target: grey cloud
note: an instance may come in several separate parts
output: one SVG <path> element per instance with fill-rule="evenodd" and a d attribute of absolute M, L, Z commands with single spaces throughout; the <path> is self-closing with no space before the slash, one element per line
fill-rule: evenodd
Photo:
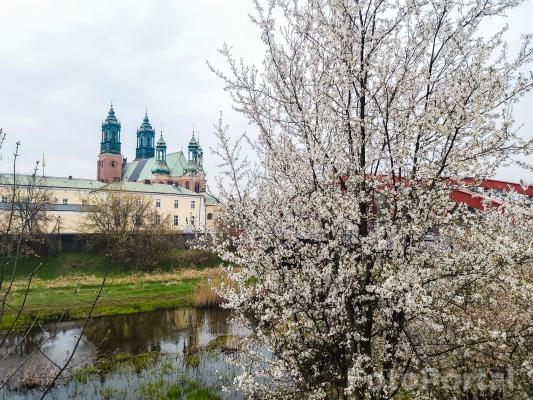
<path fill-rule="evenodd" d="M 4 171 L 9 168 L 8 159 L 16 140 L 22 141 L 20 171 L 28 171 L 45 152 L 48 175 L 94 177 L 97 153 L 99 148 L 100 124 L 105 117 L 111 98 L 123 127 L 123 153 L 130 158 L 134 156 L 135 132 L 147 106 L 154 126 L 159 130 L 162 122 L 170 152 L 186 146 L 194 122 L 199 132 L 204 149 L 215 144 L 211 128 L 222 110 L 235 135 L 251 129 L 243 118 L 233 112 L 222 83 L 209 71 L 205 63 L 206 58 L 222 66 L 217 50 L 225 41 L 235 47 L 235 55 L 257 63 L 263 53 L 257 31 L 247 17 L 253 6 L 249 0 L 189 0 L 185 1 L 165 0 L 147 1 L 119 0 L 94 0 L 86 2 L 66 0 L 47 2 L 39 0 L 0 1 L 0 125 L 7 131 L 9 139 L 4 149 L 0 169 Z M 514 38 L 529 27 L 527 16 L 533 12 L 532 3 L 528 4 L 510 15 L 511 27 L 508 36 Z M 532 99 L 530 94 L 517 109 L 517 119 L 524 125 L 522 129 L 526 137 L 533 130 Z M 501 171 L 500 176 L 515 180 L 518 176 L 533 181 L 533 175 L 513 168 Z M 210 177 L 216 174 L 216 161 L 207 153 L 206 168 Z M 517 46 L 514 39 L 510 46 Z"/>

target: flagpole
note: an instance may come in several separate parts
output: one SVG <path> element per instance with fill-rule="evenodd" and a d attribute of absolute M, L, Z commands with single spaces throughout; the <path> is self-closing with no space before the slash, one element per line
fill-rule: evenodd
<path fill-rule="evenodd" d="M 45 161 L 44 152 L 42 155 L 42 173 L 44 179 L 45 176 Z"/>

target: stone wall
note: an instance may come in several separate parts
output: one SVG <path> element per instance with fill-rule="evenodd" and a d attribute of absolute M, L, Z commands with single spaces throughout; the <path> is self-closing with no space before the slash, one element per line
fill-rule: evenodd
<path fill-rule="evenodd" d="M 64 233 L 66 234 L 51 234 L 47 235 L 47 242 L 60 252 L 62 251 L 71 252 L 85 251 L 89 242 L 94 238 L 90 235 L 86 234 Z M 177 233 L 171 235 L 176 248 L 181 249 L 187 249 L 191 248 L 191 243 L 195 238 L 196 235 L 191 233 Z"/>

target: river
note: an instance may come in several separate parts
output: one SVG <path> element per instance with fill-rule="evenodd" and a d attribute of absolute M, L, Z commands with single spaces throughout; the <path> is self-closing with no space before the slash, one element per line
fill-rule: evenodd
<path fill-rule="evenodd" d="M 237 370 L 228 360 L 232 355 L 232 347 L 228 342 L 235 342 L 246 332 L 231 319 L 227 310 L 216 308 L 204 309 L 182 308 L 173 310 L 162 310 L 138 314 L 97 318 L 90 321 L 66 374 L 67 378 L 53 388 L 48 398 L 55 399 L 87 398 L 96 399 L 129 399 L 160 398 L 170 386 L 187 386 L 189 390 L 205 388 L 225 399 L 241 399 L 241 395 L 235 391 L 223 392 L 222 385 L 229 385 Z M 0 391 L 1 399 L 33 399 L 42 396 L 42 386 L 54 371 L 53 362 L 60 365 L 66 360 L 82 330 L 83 320 L 60 323 L 57 327 L 50 325 L 32 329 L 26 337 L 16 334 L 9 335 L 8 344 L 1 347 L 0 377 L 4 377 L 12 374 L 16 367 L 23 365 Z M 35 344 L 44 342 L 41 355 Z"/>

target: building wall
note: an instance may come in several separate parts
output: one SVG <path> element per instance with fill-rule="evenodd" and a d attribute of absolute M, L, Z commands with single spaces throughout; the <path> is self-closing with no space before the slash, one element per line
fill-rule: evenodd
<path fill-rule="evenodd" d="M 176 184 L 191 191 L 196 192 L 206 192 L 206 183 L 205 176 L 201 175 L 185 175 L 177 177 L 173 176 L 165 175 L 153 175 L 150 181 L 151 183 L 166 184 Z"/>
<path fill-rule="evenodd" d="M 206 205 L 206 229 L 210 229 L 214 227 L 217 210 L 217 205 Z"/>
<path fill-rule="evenodd" d="M 206 209 L 204 195 L 175 194 L 144 192 L 124 192 L 147 197 L 152 201 L 155 208 L 161 216 L 161 221 L 168 215 L 170 225 L 173 230 L 186 232 L 205 227 L 206 219 Z M 47 187 L 53 198 L 52 210 L 48 211 L 51 218 L 47 231 L 51 233 L 84 233 L 83 221 L 87 211 L 83 207 L 90 202 L 90 197 L 103 193 L 94 190 L 53 187 Z"/>
<path fill-rule="evenodd" d="M 158 194 L 146 194 L 146 196 L 150 197 L 157 210 L 162 217 L 168 216 L 170 220 L 169 222 L 172 228 L 176 230 L 186 230 L 194 227 L 196 228 L 203 225 L 205 216 L 205 207 L 203 199 L 203 196 L 176 195 Z M 176 216 L 177 218 L 178 225 L 173 224 Z M 177 202 L 177 208 L 175 203 L 175 202 Z"/>
<path fill-rule="evenodd" d="M 85 213 L 80 211 L 49 211 L 49 215 L 53 218 L 52 219 L 49 224 L 47 232 L 52 233 L 59 234 L 70 233 L 85 233 L 83 226 L 83 222 Z"/>
<path fill-rule="evenodd" d="M 90 195 L 90 190 L 81 189 L 63 188 L 49 188 L 49 190 L 54 199 L 54 203 L 61 205 L 63 204 L 82 205 L 84 200 L 88 200 Z"/>
<path fill-rule="evenodd" d="M 118 154 L 104 153 L 99 155 L 97 163 L 97 180 L 103 182 L 115 182 L 121 180 L 122 172 L 122 168 L 123 160 L 122 155 Z"/>
<path fill-rule="evenodd" d="M 196 185 L 198 185 L 198 192 L 206 192 L 206 183 L 205 176 L 201 175 L 184 175 L 177 178 L 176 181 L 180 186 L 192 191 L 196 191 Z"/>

